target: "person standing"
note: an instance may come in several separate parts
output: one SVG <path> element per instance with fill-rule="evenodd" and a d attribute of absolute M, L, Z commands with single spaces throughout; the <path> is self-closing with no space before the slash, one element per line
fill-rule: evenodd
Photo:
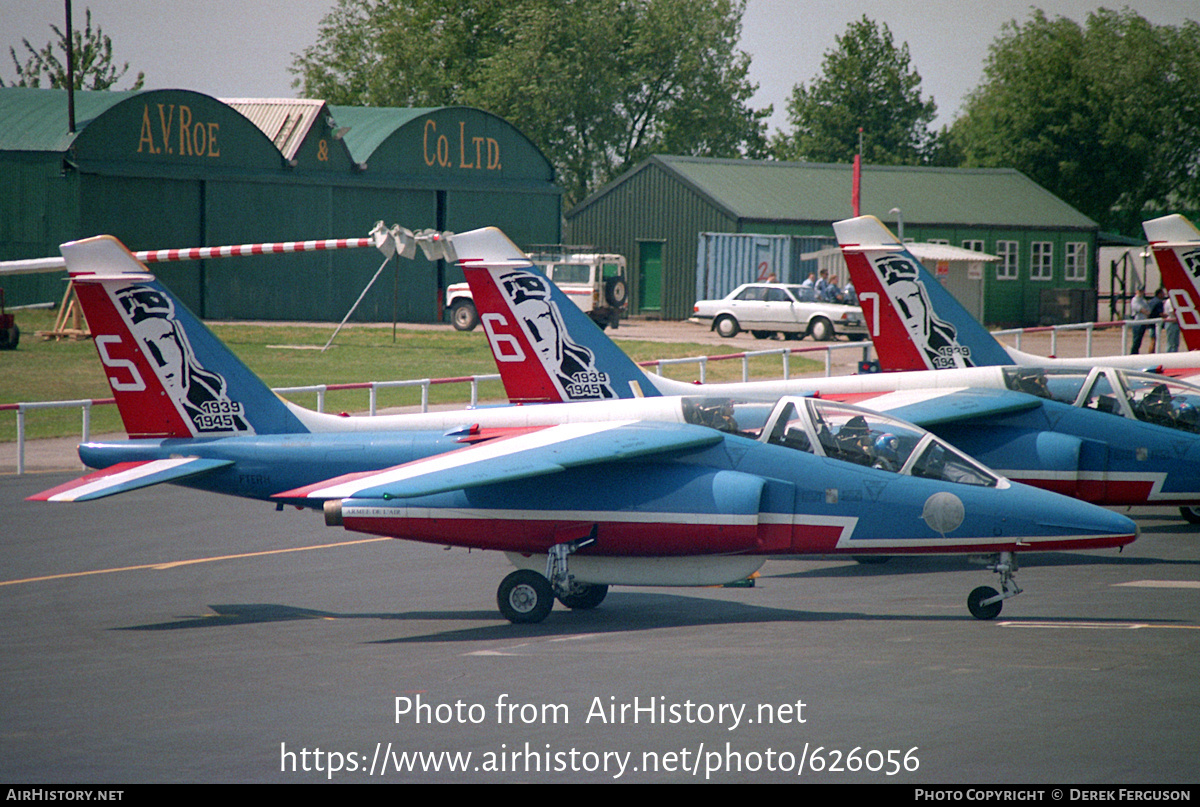
<path fill-rule="evenodd" d="M 1163 306 L 1162 317 L 1165 323 L 1165 328 L 1167 348 L 1167 352 L 1177 352 L 1179 347 L 1180 331 L 1180 327 L 1178 317 L 1174 303 L 1170 296 L 1166 296 L 1163 302 Z"/>
<path fill-rule="evenodd" d="M 1133 337 L 1131 354 L 1138 354 L 1146 331 L 1150 324 L 1143 321 L 1149 319 L 1150 313 L 1150 302 L 1152 298 L 1148 297 L 1146 289 L 1142 288 L 1132 299 L 1130 308 L 1131 319 L 1138 322 L 1132 327 Z"/>

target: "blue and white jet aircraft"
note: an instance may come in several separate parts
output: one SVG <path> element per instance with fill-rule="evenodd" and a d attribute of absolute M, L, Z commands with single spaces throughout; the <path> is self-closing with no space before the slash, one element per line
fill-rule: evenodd
<path fill-rule="evenodd" d="M 1176 376 L 1200 373 L 1200 352 L 1164 353 L 1073 358 L 1048 358 L 1025 353 L 999 343 L 907 249 L 875 216 L 863 216 L 838 222 L 833 225 L 883 370 L 926 370 L 1008 365 L 1018 366 L 1087 368 L 1102 366 L 1139 370 L 1156 369 L 1171 370 Z"/>
<path fill-rule="evenodd" d="M 547 280 L 531 271 L 520 250 L 499 232 L 491 231 L 452 237 L 511 401 L 599 400 L 684 393 L 739 398 L 804 394 L 859 404 L 900 417 L 929 429 L 1008 478 L 1103 505 L 1157 505 L 1178 507 L 1192 521 L 1200 501 L 1200 388 L 1161 376 L 1108 368 L 990 366 L 779 381 L 691 385 L 645 374 L 587 319 L 576 315 Z M 879 340 L 895 348 L 910 332 L 887 304 L 893 297 L 875 293 L 880 322 L 897 324 Z M 889 261 L 903 253 L 916 283 L 922 281 L 920 264 L 906 253 L 884 252 Z M 1003 354 L 984 330 L 974 325 L 994 348 L 997 360 Z M 867 279 L 855 286 L 871 295 Z M 925 307 L 928 316 L 939 323 L 932 307 Z M 936 298 L 935 293 L 918 293 L 922 299 Z"/>
<path fill-rule="evenodd" d="M 275 396 L 113 238 L 104 236 L 64 245 L 62 250 L 131 440 L 81 445 L 80 457 L 99 471 L 30 498 L 47 501 L 84 501 L 163 482 L 239 496 L 324 509 L 327 522 L 357 531 L 448 545 L 504 551 L 519 568 L 502 581 L 496 596 L 503 615 L 515 623 L 540 621 L 558 599 L 573 609 L 597 606 L 611 584 L 711 585 L 745 578 L 770 556 L 810 554 L 997 553 L 1002 592 L 980 586 L 967 598 L 970 611 L 980 619 L 998 615 L 1002 600 L 1020 592 L 1012 579 L 1017 551 L 1120 547 L 1137 537 L 1134 522 L 1100 508 L 1007 481 L 917 426 L 843 404 L 803 399 L 747 404 L 679 397 L 374 418 L 329 416 L 305 410 Z M 863 461 L 881 439 L 890 446 L 889 463 Z"/>

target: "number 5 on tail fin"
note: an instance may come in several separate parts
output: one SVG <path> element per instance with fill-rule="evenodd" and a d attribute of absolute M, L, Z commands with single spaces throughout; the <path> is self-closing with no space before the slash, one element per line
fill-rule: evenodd
<path fill-rule="evenodd" d="M 159 282 L 119 241 L 107 235 L 64 244 L 61 249 L 129 437 L 190 437 L 307 432 L 286 403 L 273 393 Z"/>
<path fill-rule="evenodd" d="M 882 368 L 886 370 L 918 370 L 1013 364 L 1011 356 L 892 234 L 878 219 L 871 215 L 837 222 L 833 225 L 840 244 Z"/>

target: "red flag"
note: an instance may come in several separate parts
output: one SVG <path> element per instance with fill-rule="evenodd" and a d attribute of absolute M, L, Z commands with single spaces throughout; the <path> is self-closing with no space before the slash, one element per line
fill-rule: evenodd
<path fill-rule="evenodd" d="M 861 189 L 861 155 L 857 153 L 854 157 L 853 169 L 852 196 L 851 200 L 852 204 L 853 216 L 858 217 L 860 213 Z"/>

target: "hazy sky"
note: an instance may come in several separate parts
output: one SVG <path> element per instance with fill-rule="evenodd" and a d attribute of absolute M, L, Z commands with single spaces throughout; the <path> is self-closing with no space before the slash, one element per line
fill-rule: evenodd
<path fill-rule="evenodd" d="M 775 105 L 772 128 L 784 125 L 786 99 L 796 82 L 810 82 L 820 71 L 822 59 L 849 22 L 864 15 L 889 26 L 897 43 L 907 42 L 926 97 L 933 96 L 939 108 L 938 126 L 954 120 L 965 94 L 978 84 L 988 47 L 1008 19 L 1026 20 L 1033 6 L 1082 22 L 1090 11 L 1100 7 L 1121 8 L 1125 3 L 1054 0 L 1032 4 L 1023 0 L 993 0 L 980 4 L 932 0 L 748 0 L 741 47 L 752 56 L 752 80 L 760 85 L 754 106 Z M 335 5 L 331 0 L 73 0 L 75 26 L 83 27 L 85 7 L 92 10 L 94 23 L 113 39 L 117 63 L 130 62 L 131 72 L 144 71 L 147 88 L 185 88 L 220 97 L 292 97 L 291 57 L 316 41 L 319 20 Z M 50 23 L 62 24 L 64 4 L 61 0 L 5 0 L 0 6 L 0 75 L 7 83 L 16 76 L 7 49 L 14 47 L 23 55 L 22 38 L 39 48 L 51 39 Z M 1135 0 L 1127 4 L 1155 24 L 1177 24 L 1200 17 L 1198 0 Z M 128 87 L 128 77 L 117 88 Z"/>

